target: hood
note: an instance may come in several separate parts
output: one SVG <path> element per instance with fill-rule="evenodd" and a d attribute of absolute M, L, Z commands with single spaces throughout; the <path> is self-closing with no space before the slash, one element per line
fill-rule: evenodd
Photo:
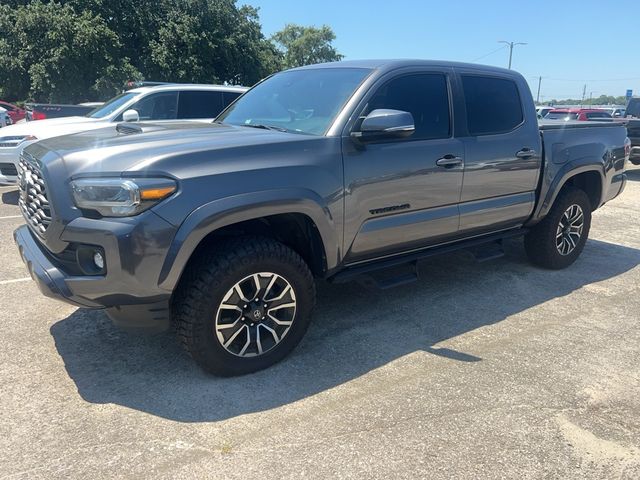
<path fill-rule="evenodd" d="M 0 132 L 0 137 L 11 136 L 32 135 L 39 139 L 43 139 L 79 132 L 91 128 L 99 128 L 109 124 L 108 120 L 77 116 L 65 117 L 33 121 L 20 123 L 3 128 Z"/>
<path fill-rule="evenodd" d="M 26 151 L 37 157 L 41 157 L 45 151 L 54 151 L 66 167 L 69 177 L 100 173 L 145 172 L 154 172 L 170 173 L 179 177 L 195 163 L 204 162 L 209 163 L 217 157 L 227 156 L 229 150 L 251 149 L 258 152 L 268 144 L 286 143 L 319 138 L 314 136 L 237 126 L 183 121 L 174 123 L 148 123 L 122 124 L 119 132 L 115 125 L 104 128 L 44 140 L 27 147 Z M 243 157 L 243 153 L 236 153 L 235 158 Z"/>

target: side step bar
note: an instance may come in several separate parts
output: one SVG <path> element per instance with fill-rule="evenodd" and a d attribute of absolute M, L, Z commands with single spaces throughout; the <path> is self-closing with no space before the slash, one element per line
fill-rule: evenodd
<path fill-rule="evenodd" d="M 516 229 L 435 247 L 427 248 L 413 252 L 366 263 L 348 266 L 328 279 L 331 283 L 344 283 L 357 279 L 366 285 L 371 285 L 383 289 L 390 288 L 414 281 L 418 279 L 417 265 L 420 260 L 461 250 L 469 250 L 479 262 L 483 262 L 504 256 L 502 241 L 506 239 L 520 237 L 526 233 L 527 229 Z"/>

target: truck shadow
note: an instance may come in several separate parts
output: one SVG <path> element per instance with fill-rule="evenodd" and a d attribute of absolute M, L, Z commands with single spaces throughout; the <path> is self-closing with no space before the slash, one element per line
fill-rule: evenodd
<path fill-rule="evenodd" d="M 262 372 L 235 378 L 216 378 L 201 372 L 181 350 L 171 335 L 144 336 L 127 334 L 116 329 L 102 312 L 79 310 L 50 327 L 56 347 L 82 398 L 91 403 L 112 403 L 180 422 L 211 422 L 286 405 L 349 381 L 413 352 L 420 351 L 445 357 L 451 361 L 476 362 L 483 360 L 473 354 L 436 346 L 440 342 L 493 323 L 555 298 L 564 296 L 586 285 L 620 275 L 640 264 L 640 250 L 591 239 L 582 256 L 574 266 L 564 271 L 545 271 L 529 266 L 521 242 L 513 241 L 507 244 L 507 258 L 479 264 L 464 253 L 430 260 L 421 267 L 421 281 L 391 290 L 381 291 L 371 290 L 356 284 L 338 285 L 320 284 L 318 303 L 312 325 L 301 345 L 284 361 Z"/>

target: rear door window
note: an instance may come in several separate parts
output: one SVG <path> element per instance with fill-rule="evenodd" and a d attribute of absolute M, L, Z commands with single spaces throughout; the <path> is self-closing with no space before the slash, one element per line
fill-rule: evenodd
<path fill-rule="evenodd" d="M 477 136 L 504 133 L 511 131 L 521 124 L 524 118 L 521 100 L 516 83 L 508 79 L 470 75 L 462 75 L 462 80 L 466 109 L 468 130 L 470 135 Z"/>
<path fill-rule="evenodd" d="M 179 96 L 178 119 L 213 119 L 224 109 L 223 92 L 217 91 L 182 91 Z"/>

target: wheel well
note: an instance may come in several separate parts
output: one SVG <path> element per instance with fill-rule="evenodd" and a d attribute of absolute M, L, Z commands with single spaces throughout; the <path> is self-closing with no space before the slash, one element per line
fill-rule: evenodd
<path fill-rule="evenodd" d="M 590 200 L 592 210 L 596 210 L 600 205 L 602 193 L 602 181 L 599 173 L 595 171 L 589 171 L 577 175 L 567 180 L 563 187 L 571 186 L 582 190 L 586 193 Z"/>
<path fill-rule="evenodd" d="M 258 235 L 272 238 L 288 246 L 301 256 L 315 276 L 322 276 L 326 269 L 326 256 L 322 239 L 314 222 L 307 215 L 296 213 L 286 213 L 249 220 L 226 226 L 209 234 L 201 241 L 190 258 L 195 258 L 201 250 L 210 248 L 222 238 L 231 236 L 250 235 Z"/>

